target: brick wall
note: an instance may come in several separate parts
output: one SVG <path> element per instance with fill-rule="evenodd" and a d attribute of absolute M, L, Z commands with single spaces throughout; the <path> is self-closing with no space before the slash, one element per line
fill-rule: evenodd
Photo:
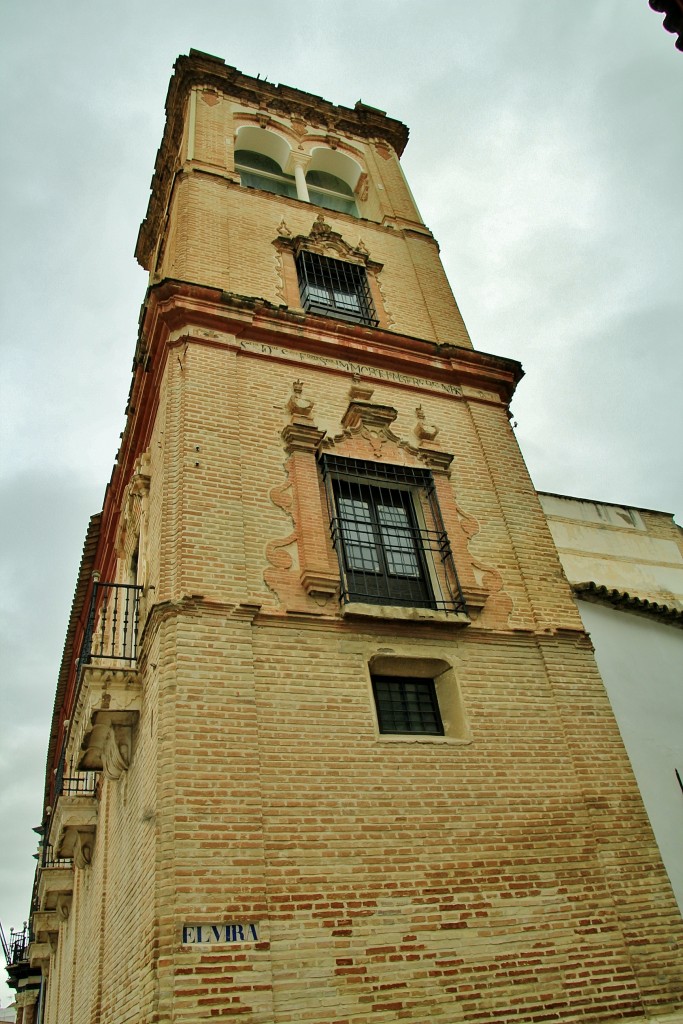
<path fill-rule="evenodd" d="M 139 529 L 144 583 L 140 712 L 129 771 L 103 782 L 92 864 L 75 870 L 73 905 L 51 960 L 45 1024 L 194 1023 L 239 1016 L 246 1024 L 340 1024 L 538 1022 L 676 1021 L 683 1006 L 683 930 L 601 680 L 506 413 L 516 371 L 511 362 L 473 353 L 429 233 L 421 226 L 392 149 L 382 138 L 350 137 L 339 144 L 362 155 L 369 186 L 361 221 L 343 214 L 323 214 L 343 242 L 383 267 L 376 278 L 384 307 L 381 331 L 303 313 L 290 296 L 291 274 L 273 240 L 309 234 L 319 211 L 303 203 L 240 188 L 230 162 L 236 117 L 272 117 L 213 86 L 195 98 L 194 163 L 164 186 L 169 197 L 161 257 L 143 319 L 135 396 L 110 494 L 127 494 L 123 468 L 144 457 L 150 489 L 136 512 L 105 508 L 105 536 L 118 537 L 119 573 L 126 572 Z M 443 517 L 471 612 L 398 618 L 388 609 L 342 609 L 333 588 L 339 572 L 316 452 L 433 471 Z M 383 735 L 377 727 L 370 665 L 425 675 L 436 665 L 457 724 L 438 736 Z M 191 135 L 185 123 L 178 153 L 165 141 L 157 166 L 178 169 L 186 159 Z M 302 130 L 284 102 L 273 110 L 282 131 Z M 169 118 L 189 116 L 188 96 Z M 325 134 L 319 122 L 306 143 Z"/>

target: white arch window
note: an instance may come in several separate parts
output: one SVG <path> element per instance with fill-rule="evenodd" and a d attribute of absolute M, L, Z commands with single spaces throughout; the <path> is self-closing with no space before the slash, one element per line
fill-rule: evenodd
<path fill-rule="evenodd" d="M 362 172 L 361 166 L 352 158 L 340 152 L 323 147 L 317 147 L 312 150 L 311 160 L 306 173 L 306 182 L 311 203 L 324 208 L 358 216 L 358 210 L 355 198 L 355 191 Z"/>
<path fill-rule="evenodd" d="M 242 186 L 257 188 L 271 193 L 298 199 L 329 210 L 359 216 L 354 193 L 362 172 L 360 165 L 353 159 L 345 154 L 322 147 L 316 147 L 309 156 L 293 152 L 284 138 L 269 130 L 252 126 L 243 126 L 238 129 L 235 145 L 234 162 Z"/>
<path fill-rule="evenodd" d="M 283 138 L 268 130 L 251 126 L 244 126 L 238 129 L 234 152 L 235 168 L 239 173 L 241 185 L 260 189 L 276 194 L 297 198 L 297 190 L 294 177 L 284 172 L 291 151 L 289 146 Z"/>
<path fill-rule="evenodd" d="M 293 176 L 285 175 L 277 162 L 272 158 L 253 150 L 241 149 L 235 151 L 235 167 L 240 175 L 240 184 L 245 187 L 255 187 L 274 194 L 297 198 L 296 182 Z"/>
<path fill-rule="evenodd" d="M 346 182 L 337 176 L 324 171 L 309 170 L 306 176 L 306 180 L 310 202 L 317 206 L 358 216 L 358 210 L 353 192 Z"/>

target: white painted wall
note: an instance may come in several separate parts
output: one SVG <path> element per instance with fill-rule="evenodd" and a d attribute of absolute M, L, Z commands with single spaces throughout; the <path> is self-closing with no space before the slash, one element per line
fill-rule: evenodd
<path fill-rule="evenodd" d="M 636 509 L 549 494 L 538 493 L 567 577 L 572 584 L 593 581 L 600 585 L 662 604 L 683 606 L 683 534 L 670 514 Z"/>
<path fill-rule="evenodd" d="M 579 599 L 578 605 L 585 627 L 592 637 L 597 662 L 615 714 L 680 910 L 683 915 L 683 794 L 675 775 L 676 768 L 683 777 L 683 630 L 642 615 Z"/>

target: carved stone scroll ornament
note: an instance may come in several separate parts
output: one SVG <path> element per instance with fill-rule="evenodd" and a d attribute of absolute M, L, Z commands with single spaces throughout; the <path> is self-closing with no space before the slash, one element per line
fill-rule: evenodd
<path fill-rule="evenodd" d="M 342 419 L 344 434 L 334 438 L 333 444 L 337 444 L 342 438 L 355 439 L 355 444 L 364 443 L 369 446 L 370 452 L 359 452 L 357 457 L 369 458 L 378 460 L 383 458 L 383 448 L 387 443 L 404 448 L 408 448 L 390 428 L 398 415 L 397 410 L 392 407 L 373 403 L 369 401 L 360 401 L 352 397 Z M 351 393 L 359 394 L 360 385 L 352 385 Z"/>
<path fill-rule="evenodd" d="M 369 385 L 369 383 L 363 381 L 360 374 L 354 373 L 351 386 L 348 393 L 351 401 L 370 402 L 375 389 Z"/>
<path fill-rule="evenodd" d="M 325 435 L 314 423 L 312 415 L 314 403 L 303 395 L 303 382 L 297 379 L 292 386 L 292 393 L 286 404 L 290 422 L 282 430 L 281 437 L 288 457 L 286 463 L 287 484 L 273 488 L 270 493 L 271 500 L 293 519 L 294 529 L 285 537 L 267 544 L 266 553 L 271 565 L 264 573 L 264 580 L 288 611 L 311 611 L 315 607 L 309 599 L 313 598 L 319 608 L 338 592 L 339 582 L 336 567 L 332 566 L 327 542 L 328 526 L 323 510 L 316 456 Z M 297 549 L 292 553 L 286 549 L 295 544 Z"/>
<path fill-rule="evenodd" d="M 424 411 L 420 405 L 416 410 L 417 422 L 414 432 L 420 441 L 434 441 L 439 432 L 439 428 L 435 425 L 427 423 Z"/>
<path fill-rule="evenodd" d="M 95 833 L 94 829 L 77 829 L 73 847 L 73 858 L 75 866 L 82 870 L 91 865 Z"/>
<path fill-rule="evenodd" d="M 369 253 L 365 245 L 361 242 L 354 247 L 345 241 L 341 234 L 333 230 L 329 223 L 325 221 L 324 215 L 320 213 L 316 218 L 308 236 L 299 235 L 291 239 L 279 237 L 277 241 L 280 246 L 290 248 L 295 256 L 302 249 L 322 255 L 331 255 L 336 258 L 364 266 L 368 271 L 376 275 L 382 270 L 383 265 L 369 259 Z"/>
<path fill-rule="evenodd" d="M 37 1003 L 39 994 L 42 990 L 38 984 L 34 987 L 21 989 L 17 992 L 16 999 L 16 1005 L 17 1009 L 23 1009 L 32 1007 Z M 49 970 L 49 961 L 44 965 L 46 972 Z M 40 979 L 40 975 L 37 975 L 38 982 Z M 27 1020 L 31 1018 L 26 1017 Z"/>
<path fill-rule="evenodd" d="M 118 725 L 112 723 L 107 733 L 102 750 L 102 765 L 105 776 L 115 782 L 129 768 L 131 759 L 133 730 L 131 725 Z"/>
<path fill-rule="evenodd" d="M 269 589 L 278 599 L 282 603 L 287 592 L 291 590 L 295 575 L 292 570 L 293 562 L 292 554 L 287 549 L 296 543 L 297 533 L 295 528 L 285 536 L 271 540 L 266 545 L 265 553 L 270 564 L 264 571 L 264 580 Z M 277 485 L 270 490 L 269 495 L 271 501 L 294 521 L 291 481 L 287 478 L 285 483 Z"/>
<path fill-rule="evenodd" d="M 72 893 L 58 893 L 56 900 L 56 915 L 60 921 L 64 921 L 68 920 L 70 914 L 73 898 Z"/>

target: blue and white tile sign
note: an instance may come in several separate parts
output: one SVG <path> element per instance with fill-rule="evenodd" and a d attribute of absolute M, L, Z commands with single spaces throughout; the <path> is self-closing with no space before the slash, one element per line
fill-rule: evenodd
<path fill-rule="evenodd" d="M 203 924 L 183 925 L 182 930 L 182 943 L 186 945 L 205 945 L 228 944 L 259 941 L 258 924 L 253 922 L 245 923 Z"/>

